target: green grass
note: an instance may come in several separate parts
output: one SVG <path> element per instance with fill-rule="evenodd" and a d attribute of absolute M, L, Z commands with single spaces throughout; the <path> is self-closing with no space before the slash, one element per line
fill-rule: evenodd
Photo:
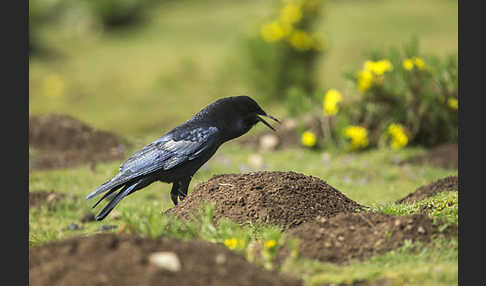
<path fill-rule="evenodd" d="M 389 252 L 382 255 L 375 256 L 368 260 L 362 262 L 358 261 L 351 261 L 348 265 L 340 266 L 328 263 L 324 263 L 303 258 L 291 261 L 285 265 L 282 270 L 304 278 L 305 284 L 309 286 L 320 285 L 327 283 L 334 285 L 341 283 L 351 283 L 366 280 L 372 283 L 378 280 L 384 279 L 389 281 L 390 285 L 457 285 L 458 277 L 458 268 L 457 264 L 458 254 L 458 243 L 457 239 L 452 238 L 450 239 L 438 239 L 429 245 L 407 243 L 399 250 Z M 420 248 L 412 252 L 411 248 Z"/>
<path fill-rule="evenodd" d="M 457 191 L 452 191 L 442 192 L 434 196 L 412 204 L 380 204 L 371 209 L 373 210 L 393 215 L 403 215 L 417 213 L 424 211 L 430 216 L 447 224 L 458 224 L 458 192 Z"/>

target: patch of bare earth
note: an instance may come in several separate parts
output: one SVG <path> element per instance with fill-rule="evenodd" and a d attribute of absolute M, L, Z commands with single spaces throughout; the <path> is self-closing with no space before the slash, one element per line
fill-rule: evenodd
<path fill-rule="evenodd" d="M 182 286 L 205 285 L 223 286 L 230 285 L 301 285 L 301 281 L 274 273 L 247 262 L 244 257 L 229 250 L 222 245 L 198 241 L 182 241 L 170 238 L 160 238 L 155 240 L 129 236 L 121 236 L 113 234 L 100 234 L 87 237 L 77 237 L 33 247 L 29 250 L 29 285 L 35 286 L 60 285 L 138 285 L 142 286 L 163 285 L 175 285 Z"/>
<path fill-rule="evenodd" d="M 429 150 L 425 153 L 421 155 L 415 156 L 404 161 L 400 164 L 404 164 L 425 165 L 423 164 L 448 169 L 458 169 L 458 145 L 455 143 L 450 143 L 435 147 Z"/>
<path fill-rule="evenodd" d="M 30 192 L 29 190 L 29 208 L 36 207 L 43 205 L 43 204 L 54 205 L 58 203 L 63 199 L 65 195 L 61 193 L 58 193 L 54 191 L 40 191 Z"/>
<path fill-rule="evenodd" d="M 457 235 L 457 226 L 449 226 L 442 232 L 438 231 L 438 227 L 427 215 L 417 214 L 402 216 L 394 216 L 380 213 L 364 212 L 351 214 L 340 214 L 329 219 L 321 218 L 310 221 L 288 231 L 288 235 L 300 239 L 299 250 L 302 256 L 326 262 L 341 264 L 353 259 L 361 260 L 399 248 L 408 240 L 412 242 L 429 242 L 434 236 L 443 235 Z M 286 257 L 285 250 L 280 255 Z"/>
<path fill-rule="evenodd" d="M 222 218 L 230 219 L 239 223 L 251 222 L 255 223 L 259 222 L 283 226 L 285 228 L 295 227 L 318 216 L 328 218 L 341 213 L 351 213 L 364 207 L 349 198 L 319 178 L 292 172 L 262 171 L 245 174 L 226 174 L 213 176 L 208 182 L 199 183 L 186 198 L 176 206 L 166 211 L 167 215 L 174 215 L 180 218 L 189 218 L 200 209 L 203 202 L 213 203 L 215 207 L 214 216 L 216 221 Z"/>
<path fill-rule="evenodd" d="M 128 143 L 120 137 L 112 133 L 105 131 L 97 130 L 78 120 L 68 115 L 50 114 L 45 115 L 31 116 L 29 120 L 29 146 L 34 149 L 34 155 L 29 156 L 29 168 L 32 170 L 37 170 L 61 168 L 66 168 L 88 163 L 94 164 L 100 161 L 120 160 L 124 158 L 124 151 Z"/>
<path fill-rule="evenodd" d="M 414 203 L 425 199 L 433 196 L 441 192 L 450 191 L 458 191 L 458 176 L 447 176 L 449 177 L 442 178 L 438 180 L 428 184 L 420 187 L 405 197 L 394 202 L 398 204 L 407 203 Z"/>

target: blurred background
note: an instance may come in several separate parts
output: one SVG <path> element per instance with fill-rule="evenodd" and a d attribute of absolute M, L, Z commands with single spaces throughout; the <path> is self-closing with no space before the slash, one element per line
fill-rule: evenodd
<path fill-rule="evenodd" d="M 353 151 L 382 146 L 398 149 L 408 145 L 432 146 L 457 141 L 457 82 L 458 2 L 448 0 L 365 0 L 360 1 L 350 0 L 212 1 L 100 0 L 31 0 L 29 9 L 30 31 L 29 111 L 31 115 L 58 113 L 70 115 L 96 128 L 108 130 L 122 136 L 159 136 L 187 119 L 215 99 L 228 96 L 249 95 L 259 102 L 268 112 L 281 119 L 298 118 L 293 124 L 300 146 L 312 148 L 340 148 Z"/>

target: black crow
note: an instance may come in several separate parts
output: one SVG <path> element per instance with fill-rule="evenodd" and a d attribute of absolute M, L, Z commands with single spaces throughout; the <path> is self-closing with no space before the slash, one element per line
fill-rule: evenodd
<path fill-rule="evenodd" d="M 244 134 L 260 121 L 275 131 L 275 129 L 260 116 L 265 116 L 280 123 L 277 119 L 269 115 L 251 98 L 247 96 L 236 96 L 219 99 L 201 110 L 190 119 L 148 145 L 144 147 L 129 158 L 120 166 L 119 173 L 99 187 L 87 196 L 87 200 L 101 194 L 105 193 L 96 203 L 93 208 L 106 198 L 111 198 L 109 202 L 99 214 L 95 217 L 97 221 L 103 220 L 124 197 L 155 182 L 160 181 L 173 184 L 170 194 L 173 202 L 177 206 L 178 199 L 182 200 L 186 197 L 189 184 L 196 171 L 213 156 L 221 144 Z M 120 189 L 119 193 L 111 194 Z"/>

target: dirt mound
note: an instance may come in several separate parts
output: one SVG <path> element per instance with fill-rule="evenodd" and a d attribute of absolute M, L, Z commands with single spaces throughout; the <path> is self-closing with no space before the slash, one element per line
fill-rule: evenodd
<path fill-rule="evenodd" d="M 427 242 L 435 235 L 457 235 L 457 226 L 449 226 L 440 234 L 437 225 L 434 225 L 433 220 L 426 215 L 420 214 L 401 216 L 395 216 L 378 213 L 365 212 L 367 213 L 341 214 L 328 219 L 318 219 L 308 222 L 288 231 L 289 235 L 300 239 L 299 249 L 302 256 L 333 263 L 343 263 L 353 259 L 363 259 L 395 249 L 401 248 L 405 240 Z"/>
<path fill-rule="evenodd" d="M 437 167 L 448 169 L 458 169 L 458 145 L 454 143 L 437 146 L 429 150 L 424 154 L 416 156 L 401 162 L 402 165 L 407 163 L 412 164 L 421 165 L 425 164 Z"/>
<path fill-rule="evenodd" d="M 110 234 L 101 234 L 83 238 L 77 237 L 31 248 L 29 252 L 29 285 L 161 285 L 261 285 L 302 285 L 299 281 L 270 272 L 249 263 L 244 258 L 221 245 L 198 241 L 183 241 L 167 238 L 160 238 L 156 240 Z M 164 255 L 153 256 L 157 252 L 170 252 L 171 255 Z"/>
<path fill-rule="evenodd" d="M 54 205 L 64 198 L 64 194 L 58 193 L 54 191 L 40 191 L 30 192 L 29 190 L 29 208 L 33 207 L 37 207 L 45 203 L 52 205 Z"/>
<path fill-rule="evenodd" d="M 449 176 L 444 178 L 443 178 L 426 185 L 422 186 L 417 189 L 412 193 L 401 199 L 394 202 L 398 204 L 407 203 L 414 203 L 435 195 L 441 192 L 448 191 L 458 190 L 458 176 Z"/>
<path fill-rule="evenodd" d="M 29 146 L 34 148 L 34 154 L 31 159 L 30 166 L 32 170 L 72 167 L 84 163 L 94 163 L 100 161 L 119 160 L 123 159 L 124 152 L 127 142 L 121 138 L 109 132 L 96 130 L 82 122 L 70 116 L 54 114 L 32 116 L 29 120 Z"/>
<path fill-rule="evenodd" d="M 319 216 L 328 218 L 341 213 L 349 213 L 364 207 L 350 199 L 321 179 L 293 172 L 271 172 L 264 171 L 246 174 L 229 174 L 213 176 L 209 181 L 197 185 L 185 200 L 165 212 L 168 214 L 183 218 L 188 218 L 198 211 L 203 201 L 215 204 L 214 214 L 216 219 L 225 218 L 241 223 L 249 222 L 262 222 L 289 227 L 293 227 Z"/>

